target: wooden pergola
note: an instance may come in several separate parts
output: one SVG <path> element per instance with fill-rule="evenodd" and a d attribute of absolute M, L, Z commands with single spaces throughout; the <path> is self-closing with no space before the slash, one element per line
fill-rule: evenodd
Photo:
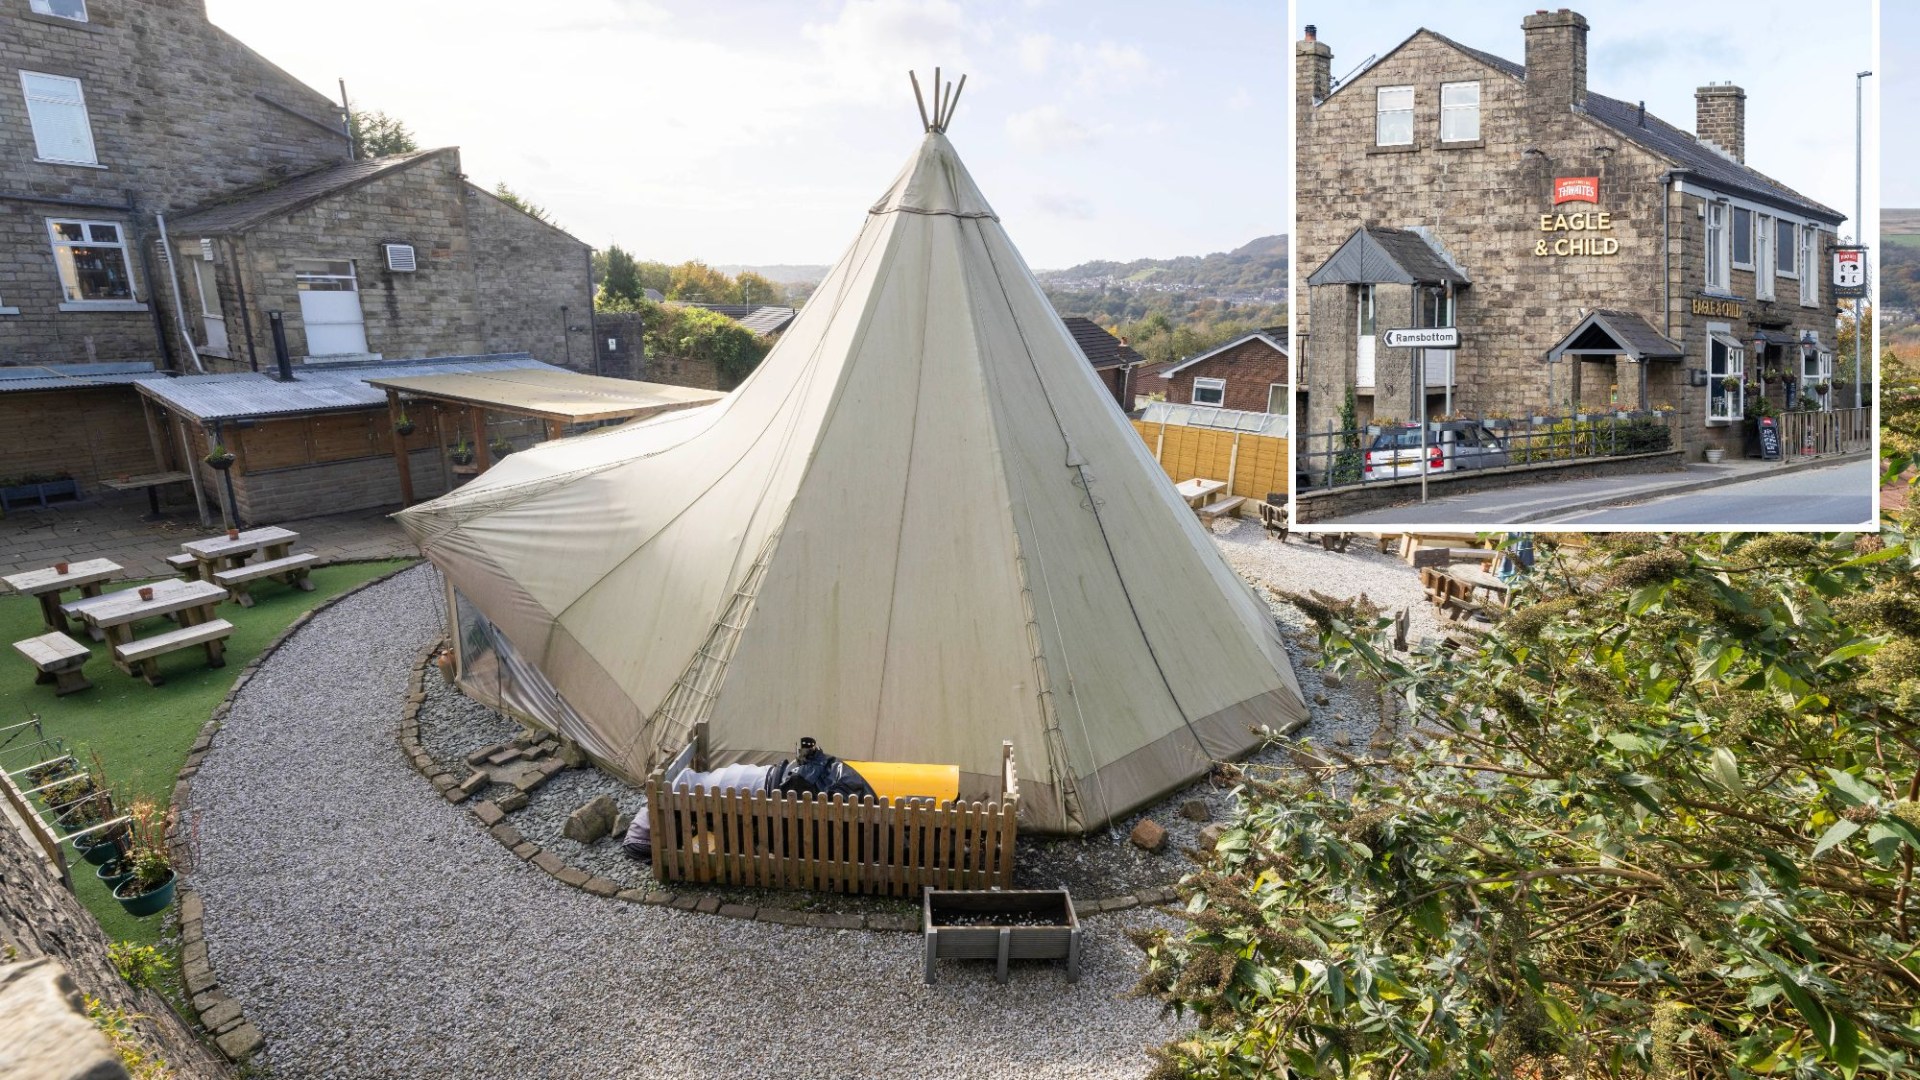
<path fill-rule="evenodd" d="M 446 455 L 446 434 L 442 427 L 445 414 L 464 415 L 472 428 L 476 471 L 485 471 L 492 464 L 485 419 L 489 411 L 542 420 L 549 440 L 562 438 L 568 425 L 614 420 L 630 420 L 709 404 L 725 396 L 718 391 L 601 377 L 550 368 L 535 368 L 481 372 L 420 375 L 368 379 L 366 384 L 386 391 L 390 420 L 397 426 L 405 412 L 402 399 L 432 402 L 435 442 Z M 415 502 L 410 461 L 403 439 L 394 438 L 393 447 L 404 506 Z"/>

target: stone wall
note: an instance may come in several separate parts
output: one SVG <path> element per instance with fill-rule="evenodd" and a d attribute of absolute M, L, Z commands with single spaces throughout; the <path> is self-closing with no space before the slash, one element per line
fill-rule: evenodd
<path fill-rule="evenodd" d="M 1253 338 L 1196 364 L 1174 372 L 1170 378 L 1153 378 L 1154 389 L 1163 389 L 1169 403 L 1185 404 L 1193 402 L 1193 387 L 1195 378 L 1216 378 L 1226 380 L 1223 408 L 1260 413 L 1269 412 L 1269 388 L 1276 384 L 1285 388 L 1289 384 L 1287 357 L 1262 339 Z"/>
<path fill-rule="evenodd" d="M 163 361 L 179 342 L 161 339 L 151 308 L 172 304 L 163 267 L 150 255 L 157 238 L 154 213 L 182 211 L 225 194 L 344 160 L 347 148 L 334 103 L 302 84 L 208 22 L 198 0 L 117 0 L 90 4 L 88 23 L 32 14 L 25 2 L 0 6 L 0 70 L 13 90 L 0 95 L 0 192 L 0 279 L 0 312 L 17 309 L 18 314 L 0 314 L 0 364 L 139 359 Z M 61 312 L 62 295 L 46 230 L 48 217 L 109 221 L 120 226 L 132 242 L 135 297 L 149 310 Z M 75 78 L 82 84 L 100 168 L 39 162 L 16 71 L 22 69 Z"/>
<path fill-rule="evenodd" d="M 469 183 L 463 186 L 476 274 L 476 293 L 481 319 L 481 352 L 527 352 L 543 362 L 587 373 L 596 373 L 589 258 L 590 246 L 559 229 L 533 218 Z"/>
<path fill-rule="evenodd" d="M 1448 474 L 1436 474 L 1428 478 L 1430 497 L 1449 496 L 1535 484 L 1546 481 L 1641 474 L 1679 470 L 1683 455 L 1678 449 L 1653 453 L 1610 458 L 1596 458 Z M 1420 490 L 1419 477 L 1350 485 L 1324 490 L 1301 490 L 1296 493 L 1296 520 L 1300 523 L 1333 522 L 1347 516 L 1418 502 Z M 1420 518 L 1409 512 L 1409 520 Z"/>
<path fill-rule="evenodd" d="M 59 1018 L 62 987 L 48 978 L 50 972 L 28 970 L 26 964 L 44 957 L 61 965 L 71 979 L 70 989 L 99 999 L 107 1007 L 139 1016 L 131 1025 L 140 1043 L 165 1061 L 179 1080 L 213 1080 L 233 1075 L 224 1063 L 217 1062 L 155 992 L 131 988 L 117 973 L 108 957 L 109 940 L 93 917 L 53 873 L 38 850 L 5 813 L 0 813 L 0 1001 L 0 1045 L 5 1047 L 0 1068 L 19 1063 L 18 1052 L 31 1050 L 36 1039 L 82 1034 Z M 24 1030 L 6 1030 L 13 1022 L 26 1019 L 29 992 L 47 1023 L 34 1023 Z M 65 1045 L 96 1055 L 101 1047 L 79 1038 Z M 73 1075 L 112 1076 L 111 1070 L 84 1074 L 75 1068 Z M 75 872 L 91 872 L 92 868 L 82 862 Z M 23 1072 L 15 1075 L 67 1075 Z"/>

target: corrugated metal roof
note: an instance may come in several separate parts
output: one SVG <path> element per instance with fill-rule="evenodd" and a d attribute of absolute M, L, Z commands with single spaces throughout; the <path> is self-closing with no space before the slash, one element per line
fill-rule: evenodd
<path fill-rule="evenodd" d="M 283 383 L 263 372 L 200 375 L 141 381 L 140 391 L 175 412 L 199 422 L 222 421 L 354 410 L 385 404 L 385 392 L 368 384 L 367 380 L 384 377 L 513 370 L 563 370 L 520 353 L 437 358 L 407 361 L 297 366 L 293 383 Z"/>
<path fill-rule="evenodd" d="M 283 216 L 306 205 L 391 172 L 409 167 L 429 157 L 454 152 L 454 148 L 439 148 L 358 161 L 332 166 L 283 181 L 268 189 L 215 204 L 187 213 L 168 223 L 170 233 L 181 236 L 243 232 L 263 222 Z"/>
<path fill-rule="evenodd" d="M 1363 283 L 1440 284 L 1470 285 L 1470 280 L 1435 248 L 1429 237 L 1413 230 L 1370 227 L 1357 230 L 1329 259 L 1308 277 L 1309 286 Z"/>
<path fill-rule="evenodd" d="M 52 365 L 29 365 L 0 367 L 0 392 L 33 391 L 56 389 L 74 389 L 95 386 L 120 385 L 142 380 L 164 378 L 151 362 L 100 362 L 84 364 Z"/>
<path fill-rule="evenodd" d="M 728 304 L 696 302 L 685 305 L 701 308 L 732 319 L 759 336 L 783 331 L 796 317 L 797 311 L 794 307 L 766 305 Z"/>

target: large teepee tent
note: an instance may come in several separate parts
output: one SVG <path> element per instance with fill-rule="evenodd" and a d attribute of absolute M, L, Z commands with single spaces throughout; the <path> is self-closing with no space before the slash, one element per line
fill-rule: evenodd
<path fill-rule="evenodd" d="M 944 135 L 949 102 L 943 90 L 917 151 L 787 333 L 737 391 L 715 405 L 543 445 L 505 460 L 464 488 L 399 515 L 427 557 L 444 571 L 461 634 L 464 688 L 574 739 L 611 769 L 636 779 L 684 744 L 695 722 L 708 721 L 713 761 L 776 760 L 803 734 L 844 758 L 959 764 L 965 793 L 993 790 L 1002 739 L 1012 739 L 1021 768 L 1023 828 L 1059 833 L 1091 830 L 1202 775 L 1212 762 L 1246 752 L 1261 725 L 1284 731 L 1305 717 L 1303 701 L 1269 612 L 1229 567 L 1101 386 Z"/>

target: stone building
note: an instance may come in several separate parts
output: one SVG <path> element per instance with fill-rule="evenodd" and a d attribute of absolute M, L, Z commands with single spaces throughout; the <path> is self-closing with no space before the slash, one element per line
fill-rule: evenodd
<path fill-rule="evenodd" d="M 208 21 L 202 0 L 9 0 L 0 10 L 0 365 L 142 360 L 178 372 L 272 366 L 267 310 L 282 310 L 294 356 L 408 357 L 524 350 L 547 362 L 592 370 L 589 248 L 465 182 L 454 149 L 353 163 L 339 105 L 291 77 Z"/>
<path fill-rule="evenodd" d="M 1296 47 L 1296 256 L 1308 279 L 1297 313 L 1306 432 L 1335 426 L 1351 389 L 1360 420 L 1456 414 L 1488 418 L 1673 405 L 1679 446 L 1740 448 L 1748 403 L 1762 394 L 1777 407 L 1839 401 L 1832 389 L 1835 310 L 1825 269 L 1843 216 L 1744 165 L 1744 92 L 1728 83 L 1701 87 L 1695 135 L 1586 86 L 1588 21 L 1562 8 L 1525 16 L 1526 63 L 1514 63 L 1421 29 L 1340 86 L 1331 81 L 1333 50 L 1310 28 Z M 1452 326 L 1459 331 L 1458 353 L 1385 347 L 1388 329 Z"/>
<path fill-rule="evenodd" d="M 1289 413 L 1289 392 L 1290 382 L 1284 326 L 1249 333 L 1194 357 L 1164 365 L 1152 376 L 1142 381 L 1146 387 L 1160 390 L 1168 403 L 1200 405 L 1247 412 L 1283 415 Z"/>

